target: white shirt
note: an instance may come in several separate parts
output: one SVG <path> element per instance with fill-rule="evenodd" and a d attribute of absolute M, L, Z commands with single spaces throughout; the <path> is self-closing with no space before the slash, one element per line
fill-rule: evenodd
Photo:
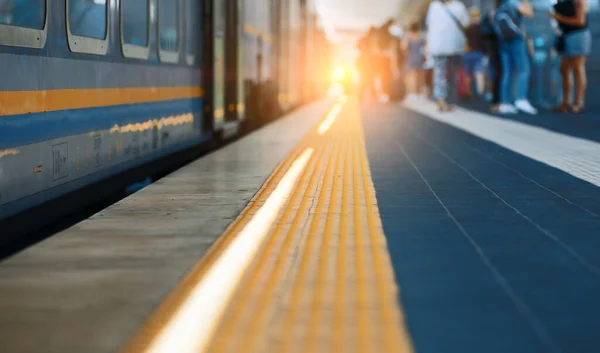
<path fill-rule="evenodd" d="M 426 18 L 427 32 L 427 45 L 429 53 L 434 56 L 443 55 L 459 55 L 464 53 L 467 43 L 465 35 L 456 22 L 450 15 L 447 10 L 450 10 L 463 26 L 463 28 L 467 27 L 470 20 L 468 12 L 463 3 L 459 1 L 451 0 L 444 4 L 439 1 L 435 1 L 430 4 Z"/>

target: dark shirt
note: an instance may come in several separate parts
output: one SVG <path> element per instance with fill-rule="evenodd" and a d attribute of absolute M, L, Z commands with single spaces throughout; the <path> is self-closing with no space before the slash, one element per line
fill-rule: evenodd
<path fill-rule="evenodd" d="M 472 24 L 464 30 L 466 35 L 467 41 L 470 51 L 483 51 L 483 44 L 480 24 Z"/>
<path fill-rule="evenodd" d="M 576 9 L 577 3 L 573 0 L 564 0 L 559 2 L 553 6 L 555 11 L 559 14 L 566 17 L 574 17 L 576 14 Z M 576 26 L 559 22 L 558 23 L 561 30 L 564 34 L 584 29 L 588 27 L 588 19 L 586 15 L 586 20 L 584 26 Z"/>

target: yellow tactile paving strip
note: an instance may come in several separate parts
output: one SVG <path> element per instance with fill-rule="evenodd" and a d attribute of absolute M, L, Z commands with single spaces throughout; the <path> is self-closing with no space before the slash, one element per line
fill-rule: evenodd
<path fill-rule="evenodd" d="M 237 352 L 413 352 L 397 301 L 397 290 L 377 208 L 374 188 L 370 177 L 358 107 L 351 99 L 346 104 L 332 126 L 323 134 L 312 132 L 280 166 L 258 194 L 221 239 L 193 270 L 166 301 L 126 350 L 131 352 L 145 351 L 152 339 L 193 285 L 200 280 L 205 272 L 267 198 L 296 157 L 309 147 L 314 151 L 295 188 L 250 267 L 245 272 L 205 352 L 216 353 Z"/>

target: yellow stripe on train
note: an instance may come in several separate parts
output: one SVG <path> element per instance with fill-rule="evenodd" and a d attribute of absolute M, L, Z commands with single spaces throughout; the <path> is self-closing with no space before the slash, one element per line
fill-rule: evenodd
<path fill-rule="evenodd" d="M 201 86 L 181 86 L 177 87 L 159 87 L 125 88 L 77 89 L 26 91 L 0 91 L 0 116 L 45 112 L 73 109 L 78 109 L 119 105 L 165 101 L 179 99 L 199 98 L 205 94 Z"/>

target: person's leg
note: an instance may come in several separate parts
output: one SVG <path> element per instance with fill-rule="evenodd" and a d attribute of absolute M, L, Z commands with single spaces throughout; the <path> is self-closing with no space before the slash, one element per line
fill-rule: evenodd
<path fill-rule="evenodd" d="M 475 96 L 473 92 L 473 78 L 472 80 L 473 75 L 469 75 L 465 73 L 465 81 L 464 83 L 466 92 L 465 93 L 465 98 L 468 100 L 473 100 Z"/>
<path fill-rule="evenodd" d="M 512 67 L 510 47 L 510 43 L 500 43 L 499 51 L 500 63 L 502 69 L 501 71 L 499 83 L 499 96 L 501 104 L 510 104 L 512 100 L 511 94 L 512 78 Z"/>
<path fill-rule="evenodd" d="M 436 56 L 434 59 L 434 71 L 433 75 L 434 97 L 437 102 L 440 109 L 445 110 L 447 109 L 447 105 L 446 101 L 447 97 L 447 67 L 448 57 L 444 56 Z"/>
<path fill-rule="evenodd" d="M 474 97 L 472 88 L 473 86 L 473 79 L 475 63 L 476 57 L 474 52 L 469 52 L 464 55 L 463 60 L 463 65 L 465 76 L 466 94 L 466 98 L 470 99 Z"/>
<path fill-rule="evenodd" d="M 528 99 L 530 72 L 530 61 L 527 44 L 525 40 L 517 40 L 512 43 L 512 56 L 514 61 L 516 72 L 516 94 L 515 107 L 519 110 L 528 114 L 537 114 L 537 109 L 532 106 Z"/>
<path fill-rule="evenodd" d="M 462 61 L 462 56 L 458 55 L 454 55 L 449 57 L 448 56 L 447 73 L 447 102 L 451 109 L 456 104 L 458 96 L 459 76 L 459 71 L 461 67 Z"/>
<path fill-rule="evenodd" d="M 513 52 L 513 47 L 512 49 L 513 42 L 507 43 L 501 41 L 499 50 L 501 67 L 501 75 L 499 79 L 499 93 L 500 101 L 497 107 L 497 112 L 504 114 L 513 114 L 518 112 L 512 102 L 513 98 L 513 85 L 514 87 L 513 74 L 515 67 Z"/>
<path fill-rule="evenodd" d="M 502 72 L 502 68 L 499 49 L 498 47 L 499 43 L 496 41 L 495 45 L 490 54 L 490 62 L 493 69 L 492 91 L 493 95 L 491 105 L 492 103 L 492 109 L 495 111 L 500 103 L 500 97 Z"/>
<path fill-rule="evenodd" d="M 585 92 L 587 87 L 586 64 L 586 56 L 578 56 L 573 58 L 572 59 L 572 66 L 575 78 L 575 101 L 573 109 L 576 113 L 583 109 L 585 102 Z"/>
<path fill-rule="evenodd" d="M 477 95 L 481 97 L 484 94 L 486 77 L 485 73 L 487 65 L 486 64 L 486 59 L 482 52 L 478 52 L 478 57 L 474 67 L 475 77 L 475 86 Z"/>
<path fill-rule="evenodd" d="M 558 109 L 559 111 L 566 112 L 570 105 L 570 101 L 572 85 L 571 71 L 572 65 L 571 58 L 563 56 L 560 62 L 560 71 L 562 83 L 562 101 Z"/>
<path fill-rule="evenodd" d="M 390 82 L 390 75 L 386 72 L 380 77 L 381 83 L 381 91 L 383 95 L 388 96 L 389 96 Z"/>
<path fill-rule="evenodd" d="M 494 85 L 496 73 L 496 70 L 494 66 L 494 64 L 491 59 L 490 62 L 490 66 L 489 66 L 487 71 L 486 72 L 486 87 L 487 91 L 493 94 L 494 92 Z"/>
<path fill-rule="evenodd" d="M 431 98 L 433 98 L 434 97 L 433 92 L 433 68 L 430 68 L 425 71 L 425 76 L 426 84 L 425 84 L 427 91 L 428 96 Z"/>
<path fill-rule="evenodd" d="M 417 70 L 416 71 L 416 80 L 417 94 L 423 97 L 427 96 L 426 95 L 426 91 L 424 75 L 425 74 L 423 69 L 419 69 Z"/>
<path fill-rule="evenodd" d="M 530 73 L 530 64 L 527 49 L 528 51 L 527 45 L 525 40 L 516 40 L 511 47 L 515 65 L 517 85 L 516 100 L 527 100 L 528 98 L 529 85 Z"/>
<path fill-rule="evenodd" d="M 406 81 L 407 93 L 411 96 L 416 94 L 415 81 L 415 70 L 411 69 L 409 69 L 406 73 Z"/>

